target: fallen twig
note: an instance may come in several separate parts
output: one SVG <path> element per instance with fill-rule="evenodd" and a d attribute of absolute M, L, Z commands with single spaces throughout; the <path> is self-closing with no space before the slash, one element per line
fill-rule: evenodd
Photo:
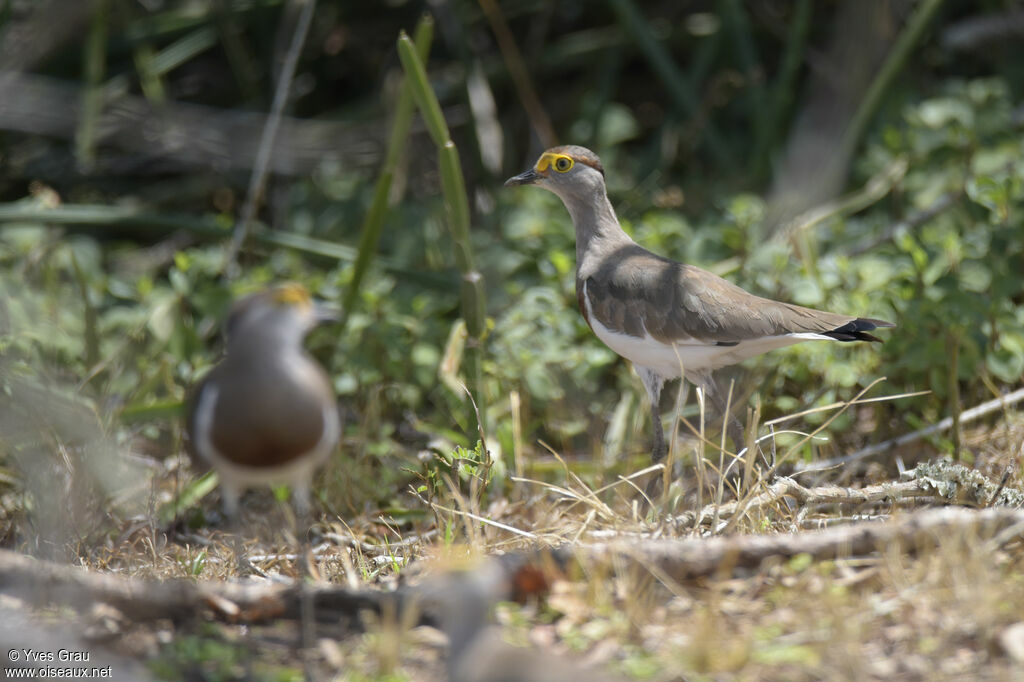
<path fill-rule="evenodd" d="M 323 538 L 338 546 L 357 548 L 363 554 L 371 556 L 392 556 L 396 550 L 409 548 L 419 544 L 423 544 L 437 535 L 438 531 L 433 529 L 420 534 L 412 535 L 398 540 L 384 542 L 380 544 L 372 544 L 358 539 L 351 535 L 345 535 L 334 532 L 323 532 Z"/>
<path fill-rule="evenodd" d="M 897 503 L 906 500 L 938 499 L 947 503 L 977 507 L 994 506 L 1021 507 L 1024 493 L 1014 488 L 1007 488 L 1004 481 L 1000 484 L 995 483 L 976 470 L 944 460 L 923 463 L 914 469 L 904 472 L 901 480 L 860 488 L 852 488 L 829 485 L 808 488 L 787 477 L 780 477 L 758 494 L 720 505 L 710 504 L 698 510 L 686 512 L 673 518 L 672 522 L 680 529 L 702 524 L 714 518 L 725 520 L 773 505 L 788 497 L 806 508 L 813 506 L 844 504 L 862 505 L 883 502 Z"/>
<path fill-rule="evenodd" d="M 59 605 L 85 611 L 99 603 L 109 604 L 133 622 L 148 622 L 161 619 L 180 621 L 201 617 L 236 623 L 258 623 L 280 620 L 297 621 L 301 616 L 302 583 L 260 582 L 250 583 L 199 581 L 181 579 L 165 580 L 132 579 L 37 559 L 6 550 L 0 550 L 0 593 L 16 597 L 34 606 Z M 448 581 L 464 583 L 472 576 L 477 576 L 484 586 L 479 597 L 490 603 L 509 599 L 530 588 L 523 587 L 521 573 L 531 574 L 533 564 L 542 560 L 538 552 L 524 552 L 482 560 L 473 571 L 440 572 L 417 585 L 405 586 L 393 592 L 349 589 L 327 584 L 304 587 L 314 606 L 317 621 L 322 624 L 340 625 L 345 628 L 362 629 L 362 612 L 397 614 L 411 608 L 423 613 L 419 622 L 431 624 L 438 620 L 437 590 Z"/>
<path fill-rule="evenodd" d="M 879 523 L 887 521 L 893 518 L 888 514 L 856 514 L 851 516 L 833 517 L 807 518 L 800 520 L 799 527 L 804 530 L 817 530 L 856 523 L 871 522 Z"/>
<path fill-rule="evenodd" d="M 13 552 L 0 549 L 0 591 L 20 598 L 34 605 L 58 604 L 84 610 L 98 603 L 110 604 L 132 621 L 143 622 L 167 618 L 178 621 L 208 614 L 217 619 L 234 622 L 257 622 L 279 618 L 297 618 L 299 613 L 299 586 L 276 583 L 255 583 L 203 582 L 184 580 L 141 580 L 88 571 L 79 568 L 36 559 Z M 345 616 L 355 620 L 362 609 L 378 610 L 383 599 L 395 599 L 387 593 L 351 591 L 332 587 L 313 588 L 318 619 L 329 623 Z"/>
<path fill-rule="evenodd" d="M 978 538 L 985 548 L 994 548 L 1024 537 L 1024 510 L 1001 507 L 980 510 L 948 507 L 906 514 L 887 523 L 870 520 L 824 530 L 774 535 L 753 535 L 687 539 L 635 538 L 563 546 L 552 553 L 529 551 L 485 558 L 470 570 L 441 571 L 425 577 L 420 583 L 389 592 L 345 589 L 337 586 L 266 583 L 246 584 L 167 580 L 140 580 L 93 572 L 0 550 L 0 591 L 34 605 L 63 605 L 84 611 L 104 602 L 135 622 L 168 618 L 179 621 L 203 617 L 229 622 L 299 621 L 303 596 L 311 600 L 318 625 L 356 631 L 363 628 L 362 614 L 368 611 L 380 617 L 401 617 L 400 622 L 430 624 L 442 628 L 452 640 L 454 657 L 476 642 L 491 603 L 541 593 L 570 559 L 586 564 L 614 562 L 617 566 L 633 563 L 666 579 L 677 580 L 732 572 L 737 567 L 757 567 L 763 560 L 806 554 L 816 559 L 831 559 L 870 554 L 886 547 L 910 553 L 938 543 L 945 538 Z M 787 485 L 785 490 L 805 500 L 829 494 Z M 875 492 L 865 492 L 865 500 L 876 496 Z"/>
<path fill-rule="evenodd" d="M 719 519 L 728 519 L 739 513 L 746 513 L 775 504 L 787 496 L 804 505 L 837 504 L 861 504 L 904 499 L 935 496 L 936 492 L 926 481 L 916 480 L 886 483 L 859 489 L 828 485 L 812 488 L 806 488 L 790 478 L 783 477 L 778 479 L 762 492 L 748 499 L 738 500 L 719 505 L 709 504 L 699 510 L 686 512 L 673 518 L 672 522 L 679 528 L 691 527 L 696 523 L 702 523 L 714 517 L 716 513 Z"/>
<path fill-rule="evenodd" d="M 777 535 L 754 535 L 685 539 L 654 539 L 597 543 L 573 549 L 573 553 L 585 562 L 607 560 L 613 557 L 639 563 L 674 580 L 729 573 L 736 567 L 755 567 L 768 558 L 790 558 L 803 553 L 820 560 L 868 554 L 893 545 L 904 551 L 914 551 L 922 545 L 934 545 L 941 538 L 974 535 L 984 538 L 998 538 L 1002 544 L 1024 536 L 1024 511 L 1006 508 L 972 509 L 947 507 L 927 510 L 906 515 L 887 523 L 868 521 L 823 530 Z M 1012 533 L 999 534 L 1012 529 Z"/>

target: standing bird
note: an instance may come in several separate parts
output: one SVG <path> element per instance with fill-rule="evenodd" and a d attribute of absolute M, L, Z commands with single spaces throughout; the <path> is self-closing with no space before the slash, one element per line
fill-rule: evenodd
<path fill-rule="evenodd" d="M 333 389 L 325 371 L 303 348 L 304 337 L 318 322 L 333 317 L 314 302 L 303 285 L 284 284 L 243 298 L 233 305 L 225 325 L 227 352 L 225 359 L 207 374 L 194 393 L 188 411 L 187 429 L 192 457 L 217 471 L 227 516 L 237 514 L 239 495 L 250 486 L 287 483 L 292 491 L 297 511 L 304 515 L 309 511 L 311 483 L 314 471 L 327 460 L 339 441 L 340 427 Z"/>
<path fill-rule="evenodd" d="M 505 186 L 536 185 L 557 194 L 572 217 L 576 238 L 576 290 L 580 311 L 595 334 L 616 353 L 632 362 L 645 387 L 651 406 L 654 435 L 653 462 L 662 461 L 667 451 L 658 405 L 664 381 L 682 376 L 712 397 L 724 412 L 724 405 L 710 372 L 771 350 L 813 339 L 848 341 L 881 341 L 868 332 L 880 327 L 893 327 L 893 323 L 820 311 L 758 297 L 705 270 L 656 255 L 637 244 L 622 229 L 607 195 L 603 168 L 598 156 L 586 148 L 571 145 L 552 148 L 543 153 L 532 169 L 506 180 Z M 741 438 L 734 434 L 735 447 L 742 448 Z"/>

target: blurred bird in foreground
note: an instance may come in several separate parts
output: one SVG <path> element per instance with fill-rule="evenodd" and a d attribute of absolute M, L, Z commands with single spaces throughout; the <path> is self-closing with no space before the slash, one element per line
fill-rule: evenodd
<path fill-rule="evenodd" d="M 303 348 L 304 337 L 319 322 L 334 316 L 314 301 L 303 285 L 288 283 L 246 297 L 233 304 L 225 324 L 227 354 L 223 361 L 207 374 L 193 394 L 188 411 L 187 429 L 192 457 L 217 471 L 226 515 L 237 515 L 239 497 L 248 487 L 281 483 L 290 485 L 296 509 L 302 516 L 309 512 L 313 472 L 328 459 L 339 441 L 340 427 L 334 394 L 326 372 Z"/>
<path fill-rule="evenodd" d="M 523 601 L 528 598 L 536 598 L 549 590 L 548 577 L 543 567 L 519 554 L 487 557 L 468 569 L 439 571 L 415 586 L 413 591 L 419 610 L 447 635 L 449 641 L 447 661 L 449 682 L 571 682 L 584 679 L 590 682 L 624 682 L 624 678 L 617 677 L 576 660 L 531 646 L 517 646 L 505 641 L 501 628 L 490 621 L 492 608 L 500 601 Z"/>

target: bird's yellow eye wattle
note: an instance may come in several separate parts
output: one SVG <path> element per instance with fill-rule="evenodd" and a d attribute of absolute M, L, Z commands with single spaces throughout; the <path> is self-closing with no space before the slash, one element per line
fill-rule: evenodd
<path fill-rule="evenodd" d="M 535 171 L 542 173 L 551 168 L 560 173 L 565 173 L 572 169 L 575 163 L 573 158 L 569 156 L 561 154 L 545 152 L 538 161 L 535 167 Z"/>
<path fill-rule="evenodd" d="M 276 303 L 286 305 L 292 305 L 303 308 L 312 307 L 312 299 L 310 293 L 303 285 L 296 283 L 286 283 L 273 290 L 272 298 Z"/>

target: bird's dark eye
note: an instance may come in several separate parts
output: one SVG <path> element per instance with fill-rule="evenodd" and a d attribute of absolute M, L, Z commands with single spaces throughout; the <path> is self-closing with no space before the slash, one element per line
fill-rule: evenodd
<path fill-rule="evenodd" d="M 573 161 L 569 158 L 564 156 L 556 159 L 554 166 L 556 171 L 563 172 L 567 172 L 573 165 Z"/>

